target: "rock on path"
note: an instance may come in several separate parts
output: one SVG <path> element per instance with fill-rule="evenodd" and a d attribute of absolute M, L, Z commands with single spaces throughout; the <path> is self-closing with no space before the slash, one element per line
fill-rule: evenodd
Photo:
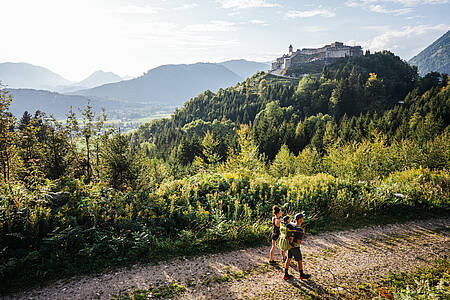
<path fill-rule="evenodd" d="M 368 283 L 375 282 L 390 272 L 411 271 L 418 267 L 428 265 L 438 258 L 448 259 L 450 246 L 449 226 L 450 218 L 445 218 L 399 224 L 368 227 L 349 231 L 331 232 L 306 237 L 302 246 L 305 271 L 313 276 L 307 281 L 294 280 L 287 282 L 282 279 L 283 269 L 281 262 L 274 266 L 267 265 L 269 245 L 224 253 L 200 256 L 186 259 L 180 258 L 154 265 L 137 265 L 130 268 L 122 269 L 92 277 L 86 277 L 69 280 L 62 280 L 45 287 L 5 297 L 5 299 L 110 299 L 118 295 L 126 295 L 127 291 L 152 288 L 163 289 L 174 281 L 186 288 L 182 294 L 176 294 L 174 298 L 185 299 L 299 299 L 306 295 L 332 299 L 340 298 L 345 299 L 358 298 L 358 288 Z M 291 273 L 298 278 L 298 272 L 292 263 Z M 275 252 L 276 258 L 280 258 L 279 252 Z"/>

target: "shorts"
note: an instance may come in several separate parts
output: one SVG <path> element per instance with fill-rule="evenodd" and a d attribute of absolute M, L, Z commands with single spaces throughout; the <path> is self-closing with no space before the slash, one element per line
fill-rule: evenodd
<path fill-rule="evenodd" d="M 299 261 L 303 260 L 302 259 L 302 255 L 301 251 L 299 247 L 295 247 L 288 250 L 288 258 L 294 258 L 294 260 Z"/>
<path fill-rule="evenodd" d="M 280 233 L 272 233 L 272 240 L 277 241 L 280 235 Z"/>

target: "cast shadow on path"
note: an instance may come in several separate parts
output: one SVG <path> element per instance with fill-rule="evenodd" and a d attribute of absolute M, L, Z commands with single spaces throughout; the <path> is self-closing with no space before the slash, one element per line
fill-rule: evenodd
<path fill-rule="evenodd" d="M 311 279 L 305 280 L 300 280 L 296 278 L 294 278 L 287 281 L 287 282 L 298 289 L 300 293 L 304 293 L 308 295 L 309 296 L 318 297 L 328 299 L 333 299 L 337 298 L 320 285 L 315 282 L 315 281 Z"/>

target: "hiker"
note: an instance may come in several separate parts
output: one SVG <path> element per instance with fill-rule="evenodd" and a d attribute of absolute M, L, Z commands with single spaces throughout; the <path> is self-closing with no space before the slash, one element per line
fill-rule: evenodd
<path fill-rule="evenodd" d="M 274 259 L 273 260 L 274 253 L 277 243 L 277 241 L 280 235 L 280 229 L 282 212 L 280 208 L 276 205 L 273 206 L 273 210 L 272 225 L 273 225 L 272 232 L 272 246 L 270 252 L 270 258 L 269 262 L 270 264 L 274 264 L 276 263 Z M 280 249 L 283 259 L 283 263 L 286 259 L 285 252 Z"/>
<path fill-rule="evenodd" d="M 288 251 L 288 257 L 285 266 L 285 273 L 283 278 L 285 281 L 294 277 L 288 273 L 290 263 L 292 259 L 296 260 L 298 264 L 298 268 L 300 275 L 299 279 L 301 280 L 310 278 L 310 275 L 303 272 L 302 258 L 302 254 L 300 249 L 300 245 L 303 239 L 304 235 L 304 230 L 300 227 L 304 221 L 304 215 L 300 213 L 297 213 L 294 218 L 296 223 L 295 225 L 291 224 L 287 228 L 289 231 L 291 226 L 295 229 L 293 236 L 289 236 L 289 240 L 291 247 Z"/>
<path fill-rule="evenodd" d="M 282 221 L 280 224 L 280 236 L 278 240 L 277 245 L 280 250 L 285 253 L 292 247 L 290 243 L 290 238 L 293 237 L 293 232 L 294 234 L 295 229 L 294 225 L 290 223 L 290 217 L 288 216 L 284 216 Z"/>

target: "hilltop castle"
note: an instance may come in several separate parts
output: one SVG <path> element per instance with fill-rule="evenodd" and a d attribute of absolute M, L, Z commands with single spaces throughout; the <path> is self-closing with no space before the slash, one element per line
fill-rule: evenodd
<path fill-rule="evenodd" d="M 361 46 L 347 46 L 340 42 L 335 42 L 320 48 L 315 49 L 313 48 L 309 48 L 297 49 L 294 53 L 292 45 L 289 46 L 289 52 L 281 57 L 277 58 L 275 62 L 272 63 L 272 71 L 280 71 L 289 67 L 304 63 L 309 63 L 317 61 L 323 61 L 324 63 L 328 63 L 332 60 L 338 58 L 345 57 L 358 56 L 362 56 L 363 52 Z"/>

